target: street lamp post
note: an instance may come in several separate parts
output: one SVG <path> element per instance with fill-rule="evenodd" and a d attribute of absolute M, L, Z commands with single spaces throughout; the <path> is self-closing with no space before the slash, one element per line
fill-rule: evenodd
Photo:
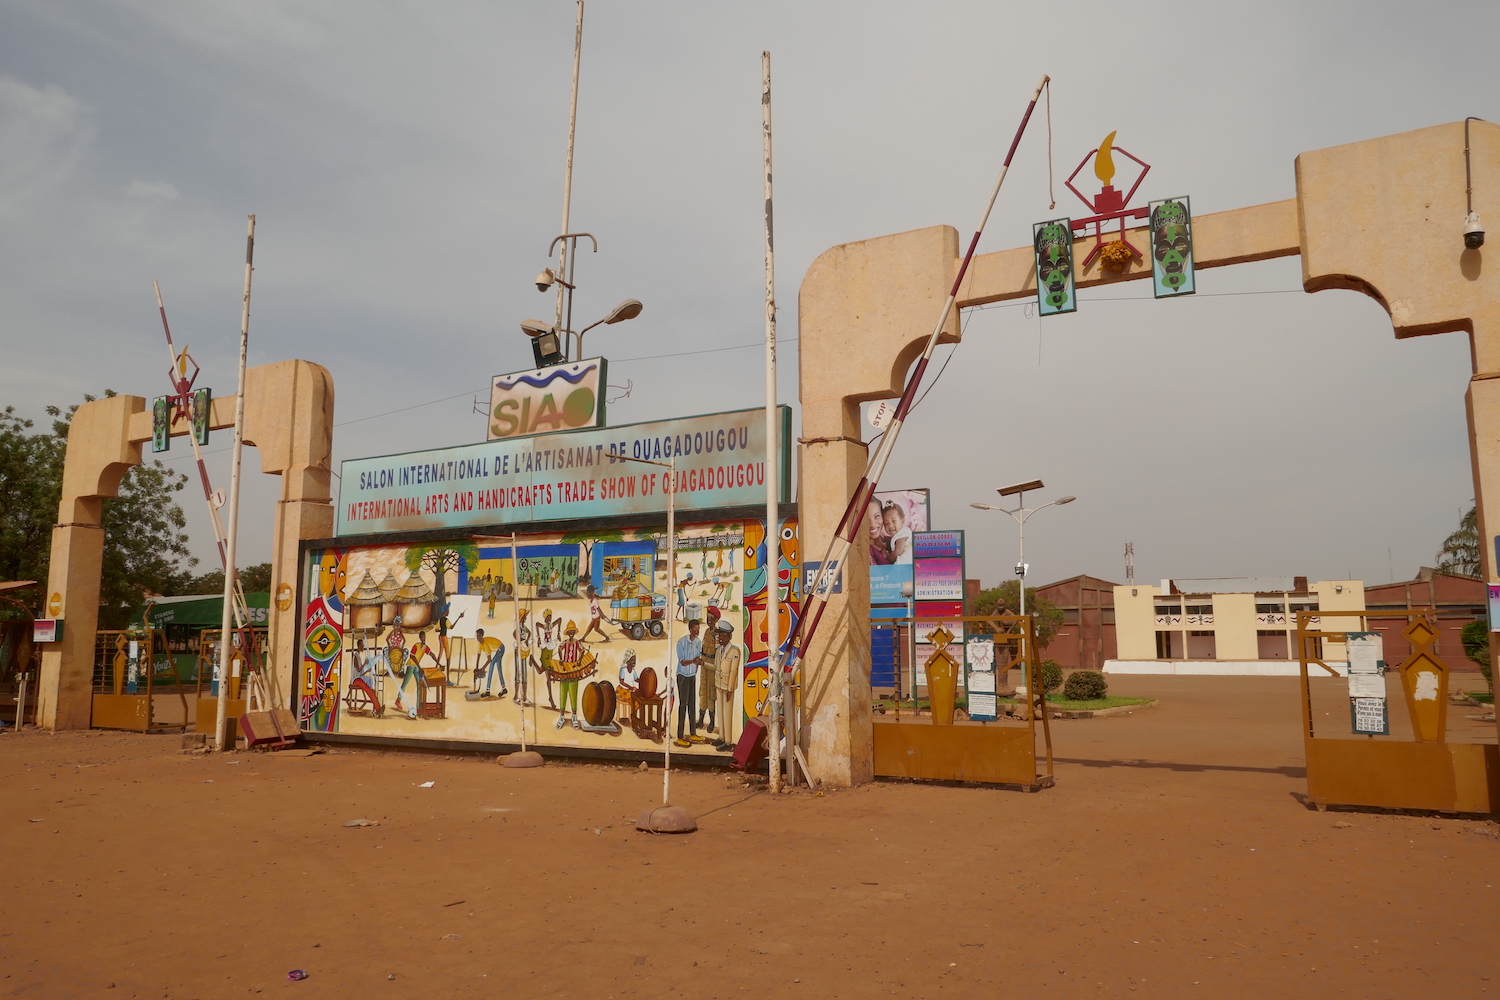
<path fill-rule="evenodd" d="M 583 337 L 590 330 L 600 325 L 611 325 L 638 317 L 643 309 L 643 305 L 638 299 L 628 299 L 623 301 L 615 307 L 602 319 L 584 328 L 576 334 L 577 340 L 577 355 L 574 360 L 582 360 L 584 356 L 583 351 Z"/>
<path fill-rule="evenodd" d="M 1038 511 L 1047 507 L 1070 503 L 1078 498 L 1071 496 L 1066 496 L 1033 508 L 1025 508 L 1023 495 L 1028 491 L 1042 489 L 1044 485 L 1040 479 L 1015 484 L 996 490 L 1002 497 L 1016 495 L 1018 507 L 1011 509 L 980 503 L 970 503 L 976 509 L 1001 512 L 1011 516 L 1018 526 L 1019 560 L 1014 571 L 1019 581 L 1019 615 L 1026 616 L 1026 594 L 1025 579 L 1027 571 L 1024 550 L 1024 526 L 1029 517 Z M 1029 663 L 1033 651 L 1025 648 L 1023 662 Z M 1023 686 L 1026 686 L 1026 674 L 1023 667 Z"/>
<path fill-rule="evenodd" d="M 573 360 L 583 360 L 583 335 L 598 325 L 611 325 L 638 317 L 643 309 L 643 304 L 637 299 L 627 299 L 618 304 L 605 317 L 577 332 L 551 324 L 541 320 L 529 319 L 521 321 L 522 332 L 532 340 L 534 360 L 539 368 L 567 362 L 570 342 L 560 339 L 565 335 L 576 337 L 577 353 Z"/>

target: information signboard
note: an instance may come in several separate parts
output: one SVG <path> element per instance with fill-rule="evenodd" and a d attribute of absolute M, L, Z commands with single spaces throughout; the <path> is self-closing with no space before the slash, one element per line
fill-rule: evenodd
<path fill-rule="evenodd" d="M 1346 632 L 1346 654 L 1348 658 L 1348 691 L 1351 709 L 1351 727 L 1354 734 L 1373 735 L 1385 735 L 1389 733 L 1389 721 L 1385 687 L 1386 664 L 1383 658 L 1383 638 L 1379 632 Z"/>
<path fill-rule="evenodd" d="M 763 408 L 612 427 L 520 437 L 390 456 L 346 460 L 342 465 L 336 532 L 339 536 L 405 531 L 474 527 L 666 512 L 668 493 L 674 493 L 677 513 L 738 506 L 764 505 L 767 446 Z M 781 502 L 790 502 L 790 408 L 778 407 Z M 664 467 L 628 460 L 634 458 L 662 462 L 676 457 L 675 484 Z"/>

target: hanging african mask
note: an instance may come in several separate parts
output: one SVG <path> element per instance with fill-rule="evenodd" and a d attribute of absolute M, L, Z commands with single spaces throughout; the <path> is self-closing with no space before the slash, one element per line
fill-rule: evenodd
<path fill-rule="evenodd" d="M 170 428 L 172 417 L 172 409 L 167 396 L 160 396 L 153 401 L 152 446 L 153 453 L 160 453 L 169 450 L 170 444 Z"/>
<path fill-rule="evenodd" d="M 1039 311 L 1042 316 L 1076 311 L 1076 303 L 1073 267 L 1073 243 L 1071 219 L 1060 219 L 1033 225 L 1036 262 Z"/>
<path fill-rule="evenodd" d="M 1155 201 L 1149 204 L 1149 220 L 1152 248 L 1152 268 L 1154 297 L 1158 298 L 1195 293 L 1189 197 L 1185 197 Z"/>
<path fill-rule="evenodd" d="M 209 442 L 211 415 L 212 389 L 204 388 L 193 392 L 191 398 L 191 416 L 192 432 L 199 446 L 206 446 Z"/>

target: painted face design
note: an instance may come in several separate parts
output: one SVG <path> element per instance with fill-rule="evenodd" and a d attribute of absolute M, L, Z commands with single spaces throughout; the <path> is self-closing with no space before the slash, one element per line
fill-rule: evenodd
<path fill-rule="evenodd" d="M 759 521 L 747 520 L 744 526 L 744 546 L 745 568 L 749 570 L 759 568 L 762 564 L 760 558 L 760 549 L 764 540 L 764 527 Z"/>
<path fill-rule="evenodd" d="M 781 529 L 780 553 L 783 559 L 793 566 L 799 565 L 799 540 L 798 527 L 794 524 L 784 524 Z"/>
<path fill-rule="evenodd" d="M 766 668 L 758 667 L 747 671 L 745 678 L 744 707 L 747 717 L 754 718 L 763 716 L 769 693 L 769 674 Z"/>
<path fill-rule="evenodd" d="M 1153 254 L 1162 271 L 1161 281 L 1164 285 L 1174 288 L 1182 286 L 1185 280 L 1185 267 L 1191 252 L 1191 246 L 1185 209 L 1180 202 L 1167 202 L 1155 208 L 1151 222 L 1153 233 Z"/>
<path fill-rule="evenodd" d="M 1069 298 L 1068 287 L 1071 275 L 1071 235 L 1066 226 L 1061 224 L 1049 224 L 1041 227 L 1036 236 L 1036 247 L 1039 282 L 1047 290 L 1046 302 L 1055 308 L 1066 307 Z"/>
<path fill-rule="evenodd" d="M 324 599 L 335 598 L 342 602 L 343 592 L 346 586 L 346 570 L 343 558 L 332 551 L 325 551 L 319 562 L 319 590 Z"/>

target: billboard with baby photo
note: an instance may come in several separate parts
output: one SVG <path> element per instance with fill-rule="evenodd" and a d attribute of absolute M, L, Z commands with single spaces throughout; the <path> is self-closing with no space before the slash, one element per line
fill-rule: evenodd
<path fill-rule="evenodd" d="M 930 523 L 930 491 L 925 489 L 876 492 L 866 511 L 867 533 L 871 580 L 871 602 L 876 604 L 901 602 L 907 599 L 902 593 L 902 586 L 913 582 L 914 533 L 927 531 Z"/>

